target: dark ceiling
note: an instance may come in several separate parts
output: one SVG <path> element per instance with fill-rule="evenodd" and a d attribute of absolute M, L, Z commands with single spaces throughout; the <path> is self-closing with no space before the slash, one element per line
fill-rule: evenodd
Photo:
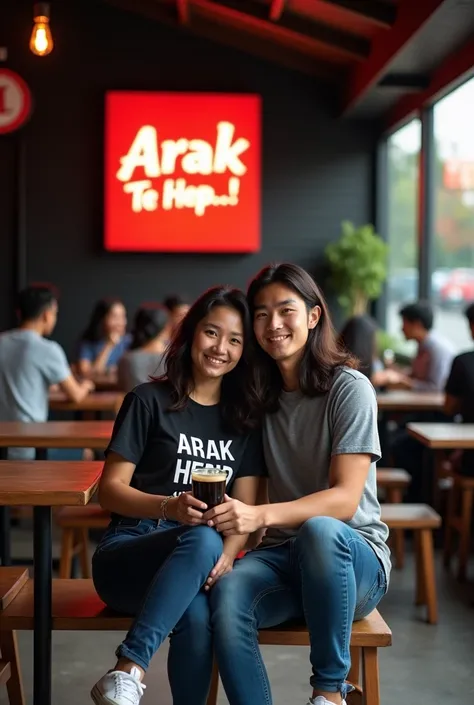
<path fill-rule="evenodd" d="M 387 126 L 403 119 L 403 110 L 416 106 L 416 94 L 428 96 L 432 92 L 432 84 L 439 83 L 440 72 L 451 78 L 451 72 L 445 69 L 454 54 L 464 47 L 463 60 L 458 62 L 463 74 L 474 67 L 474 0 L 106 0 L 112 4 L 130 12 L 139 13 L 153 19 L 237 48 L 276 63 L 313 76 L 317 82 L 326 84 L 333 93 L 339 107 L 338 112 L 341 116 L 384 120 Z"/>

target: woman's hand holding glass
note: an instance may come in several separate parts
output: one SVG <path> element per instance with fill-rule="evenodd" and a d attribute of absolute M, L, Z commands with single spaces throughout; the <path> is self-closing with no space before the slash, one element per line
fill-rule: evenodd
<path fill-rule="evenodd" d="M 194 497 L 191 492 L 183 492 L 178 497 L 174 497 L 168 501 L 167 508 L 167 514 L 168 518 L 183 524 L 191 526 L 201 525 L 206 523 L 203 519 L 203 514 L 207 509 L 207 505 Z"/>

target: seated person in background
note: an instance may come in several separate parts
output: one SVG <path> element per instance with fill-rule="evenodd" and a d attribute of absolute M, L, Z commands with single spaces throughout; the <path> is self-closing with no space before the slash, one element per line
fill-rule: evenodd
<path fill-rule="evenodd" d="M 446 386 L 446 394 L 444 410 L 446 415 L 451 416 L 461 414 L 464 423 L 474 423 L 474 350 L 458 355 L 454 360 Z M 474 476 L 474 451 L 464 451 L 461 456 L 458 471 L 465 475 Z M 473 340 L 474 338 L 474 302 L 466 309 L 466 315 Z"/>
<path fill-rule="evenodd" d="M 433 313 L 431 305 L 427 302 L 420 302 L 403 307 L 400 312 L 403 320 L 403 331 L 407 340 L 416 340 L 418 344 L 418 352 L 412 364 L 410 376 L 399 373 L 397 386 L 418 391 L 443 391 L 445 386 L 454 355 L 449 342 L 432 332 L 433 322 Z M 404 418 L 393 440 L 391 450 L 393 466 L 403 468 L 410 473 L 412 480 L 406 495 L 406 500 L 410 502 L 419 502 L 427 499 L 423 494 L 422 480 L 423 474 L 423 446 L 408 434 L 405 428 L 406 421 L 439 421 L 439 412 L 421 416 L 411 415 Z"/>
<path fill-rule="evenodd" d="M 120 389 L 127 392 L 142 383 L 150 381 L 151 376 L 157 377 L 162 375 L 164 371 L 163 362 L 163 355 L 165 351 L 169 317 L 167 309 L 159 304 L 147 304 L 141 306 L 135 316 L 130 349 L 123 356 L 119 362 L 118 369 L 118 379 Z"/>
<path fill-rule="evenodd" d="M 126 334 L 127 318 L 126 310 L 122 302 L 117 299 L 103 299 L 98 301 L 94 309 L 88 325 L 82 335 L 79 349 L 78 370 L 81 376 L 89 378 L 106 373 L 114 373 L 120 359 L 130 343 L 130 337 Z"/>
<path fill-rule="evenodd" d="M 169 336 L 170 338 L 190 308 L 189 304 L 179 295 L 172 295 L 165 298 L 163 303 L 169 313 Z"/>
<path fill-rule="evenodd" d="M 72 375 L 64 351 L 58 343 L 46 339 L 52 332 L 56 324 L 58 309 L 57 296 L 52 287 L 44 285 L 29 286 L 20 292 L 18 299 L 19 328 L 0 334 L 0 421 L 43 422 L 48 420 L 49 398 L 49 387 L 57 384 L 70 400 L 78 403 L 95 387 L 91 381 L 78 382 Z M 34 449 L 18 449 L 9 450 L 9 458 L 22 459 L 34 457 Z"/>
<path fill-rule="evenodd" d="M 408 375 L 402 372 L 392 371 L 390 384 L 403 388 L 421 391 L 443 391 L 454 356 L 453 349 L 448 341 L 432 331 L 434 317 L 431 303 L 420 301 L 405 306 L 399 311 L 403 321 L 402 330 L 407 340 L 415 340 L 418 344 L 418 351 L 412 363 L 411 370 Z"/>
<path fill-rule="evenodd" d="M 384 366 L 377 353 L 377 325 L 376 321 L 367 315 L 352 316 L 346 323 L 340 335 L 340 342 L 352 355 L 358 359 L 360 364 L 359 371 L 369 378 L 374 387 L 383 387 L 396 382 L 398 378 L 398 372 L 391 369 L 384 369 Z"/>

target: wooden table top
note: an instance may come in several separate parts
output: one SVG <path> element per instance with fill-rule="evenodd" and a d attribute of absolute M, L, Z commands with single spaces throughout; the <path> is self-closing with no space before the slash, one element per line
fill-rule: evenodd
<path fill-rule="evenodd" d="M 82 448 L 105 449 L 111 437 L 113 426 L 113 421 L 52 421 L 41 423 L 5 422 L 0 422 L 0 447 L 67 448 Z"/>
<path fill-rule="evenodd" d="M 474 424 L 436 423 L 408 423 L 407 428 L 410 434 L 424 445 L 433 449 L 452 449 L 461 450 L 474 449 Z"/>
<path fill-rule="evenodd" d="M 94 411 L 98 412 L 117 411 L 123 398 L 123 393 L 115 392 L 92 392 L 80 402 L 74 402 L 68 399 L 64 393 L 60 392 L 52 392 L 49 397 L 49 407 L 51 410 L 66 411 Z"/>
<path fill-rule="evenodd" d="M 11 461 L 0 461 L 0 505 L 12 506 L 16 505 L 31 506 L 63 506 L 74 505 L 85 506 L 91 498 L 98 484 L 102 471 L 103 463 L 96 461 L 27 461 L 13 460 Z"/>
<path fill-rule="evenodd" d="M 399 411 L 403 412 L 418 411 L 442 411 L 443 408 L 445 395 L 441 392 L 420 392 L 408 390 L 395 390 L 391 391 L 377 393 L 377 400 L 379 411 Z"/>

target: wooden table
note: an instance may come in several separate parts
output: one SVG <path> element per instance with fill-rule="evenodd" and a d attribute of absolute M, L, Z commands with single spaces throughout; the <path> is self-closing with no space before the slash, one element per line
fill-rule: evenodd
<path fill-rule="evenodd" d="M 53 421 L 38 423 L 8 422 L 0 422 L 0 448 L 18 447 L 27 448 L 37 448 L 37 459 L 46 459 L 44 454 L 38 451 L 45 451 L 49 448 L 84 448 L 105 449 L 110 439 L 113 427 L 113 421 Z"/>
<path fill-rule="evenodd" d="M 444 451 L 451 450 L 465 450 L 474 449 L 474 424 L 441 423 L 413 422 L 407 424 L 408 433 L 427 448 L 435 452 L 435 466 L 431 484 L 431 500 L 435 507 L 439 507 L 439 480 L 446 476 L 443 470 Z M 424 458 L 422 471 L 425 493 L 430 493 L 429 482 L 430 473 L 428 463 Z"/>
<path fill-rule="evenodd" d="M 407 429 L 411 436 L 427 447 L 434 450 L 463 450 L 474 449 L 474 424 L 436 423 L 428 423 L 420 422 L 418 423 L 407 423 Z"/>
<path fill-rule="evenodd" d="M 0 506 L 33 506 L 34 519 L 34 705 L 51 705 L 52 579 L 52 507 L 73 505 L 78 506 L 85 506 L 91 498 L 99 482 L 102 466 L 102 462 L 74 461 L 0 461 Z"/>
<path fill-rule="evenodd" d="M 52 392 L 49 396 L 49 410 L 60 411 L 91 412 L 99 413 L 102 412 L 116 412 L 123 398 L 123 393 L 115 392 L 93 392 L 88 395 L 80 402 L 74 402 L 68 399 L 64 393 L 60 392 Z"/>
<path fill-rule="evenodd" d="M 379 410 L 386 412 L 406 412 L 406 413 L 422 411 L 443 411 L 445 394 L 440 392 L 420 392 L 408 390 L 394 390 L 392 391 L 377 393 L 377 401 Z"/>
<path fill-rule="evenodd" d="M 36 448 L 36 460 L 47 460 L 47 448 L 89 448 L 104 450 L 107 446 L 110 439 L 113 427 L 113 421 L 57 421 L 53 422 L 35 423 L 11 422 L 0 422 L 0 459 L 6 459 L 9 447 Z M 0 506 L 0 559 L 3 565 L 11 564 L 10 551 L 10 520 L 8 508 Z"/>

